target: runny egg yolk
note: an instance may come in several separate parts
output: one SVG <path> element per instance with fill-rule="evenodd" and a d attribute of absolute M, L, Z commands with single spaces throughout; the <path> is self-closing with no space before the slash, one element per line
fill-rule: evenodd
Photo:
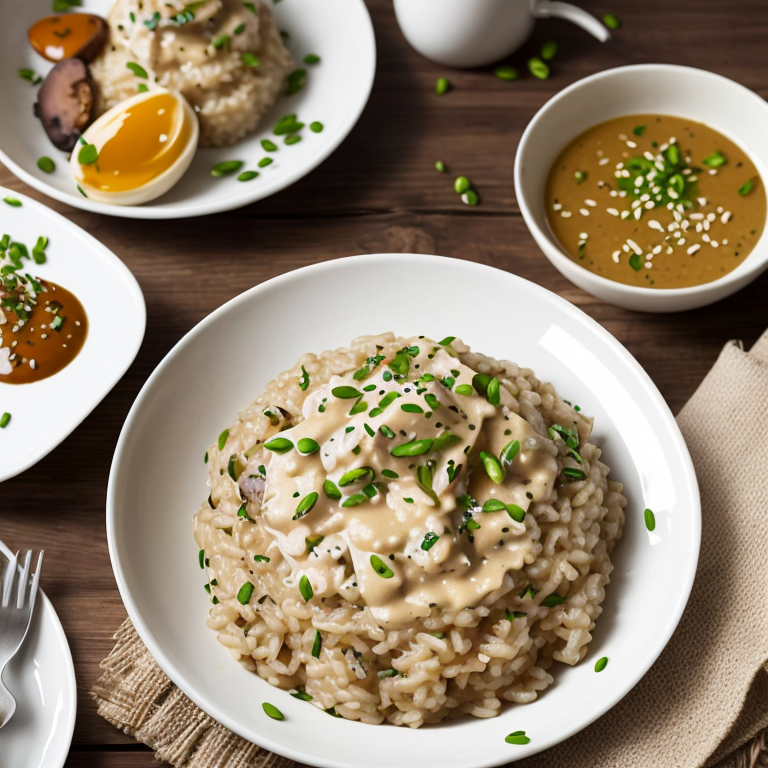
<path fill-rule="evenodd" d="M 191 137 L 191 128 L 178 98 L 165 91 L 153 95 L 118 113 L 100 128 L 98 137 L 93 137 L 98 149 L 98 161 L 89 165 L 81 165 L 81 183 L 106 192 L 123 192 L 137 189 L 147 184 L 168 170 L 179 158 L 184 151 Z"/>

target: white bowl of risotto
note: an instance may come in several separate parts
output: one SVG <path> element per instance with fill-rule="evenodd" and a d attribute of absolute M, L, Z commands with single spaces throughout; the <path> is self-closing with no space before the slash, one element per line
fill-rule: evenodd
<path fill-rule="evenodd" d="M 108 492 L 108 538 L 120 592 L 139 634 L 172 680 L 210 715 L 251 742 L 313 766 L 359 766 L 362 744 L 370 766 L 426 765 L 439 753 L 444 764 L 464 768 L 504 764 L 547 748 L 581 729 L 617 702 L 649 668 L 675 629 L 690 590 L 698 553 L 700 518 L 695 475 L 675 422 L 653 383 L 615 339 L 574 307 L 538 286 L 488 267 L 430 256 L 380 255 L 346 259 L 302 269 L 254 288 L 213 313 L 182 340 L 151 376 L 130 413 L 116 450 Z M 493 316 L 460 308 L 496 306 Z M 387 302 L 370 302 L 371 285 Z M 430 291 L 403 290 L 405 286 L 430 285 Z"/>

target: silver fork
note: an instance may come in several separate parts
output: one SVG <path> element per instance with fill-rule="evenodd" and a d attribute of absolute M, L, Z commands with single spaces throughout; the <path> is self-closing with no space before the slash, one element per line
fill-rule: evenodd
<path fill-rule="evenodd" d="M 18 551 L 7 563 L 0 585 L 0 728 L 4 727 L 14 714 L 16 707 L 15 699 L 2 683 L 2 674 L 7 664 L 15 655 L 22 644 L 31 621 L 37 592 L 43 557 L 43 551 L 39 553 L 34 574 L 30 579 L 30 569 L 32 558 L 32 551 L 27 551 L 20 559 Z"/>

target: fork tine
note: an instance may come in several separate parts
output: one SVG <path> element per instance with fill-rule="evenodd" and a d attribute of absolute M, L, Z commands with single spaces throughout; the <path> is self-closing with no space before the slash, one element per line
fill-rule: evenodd
<path fill-rule="evenodd" d="M 23 564 L 21 576 L 17 584 L 17 596 L 16 605 L 17 609 L 23 609 L 25 602 L 25 597 L 29 582 L 31 559 L 32 554 L 31 550 L 27 550 L 23 558 Z"/>
<path fill-rule="evenodd" d="M 43 559 L 44 551 L 40 550 L 38 556 L 34 574 L 33 577 L 29 599 L 30 603 L 30 612 L 33 612 L 36 596 L 37 596 L 40 577 Z"/>
<path fill-rule="evenodd" d="M 17 567 L 18 555 L 18 551 L 8 560 L 3 578 L 3 588 L 0 602 L 3 607 L 8 607 L 10 603 L 11 595 Z"/>

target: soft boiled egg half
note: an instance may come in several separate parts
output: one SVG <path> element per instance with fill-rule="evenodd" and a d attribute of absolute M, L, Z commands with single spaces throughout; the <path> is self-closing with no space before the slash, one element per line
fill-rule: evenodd
<path fill-rule="evenodd" d="M 199 133 L 198 121 L 193 109 L 183 97 L 164 89 L 153 87 L 116 105 L 91 124 L 81 137 L 70 158 L 71 171 L 83 194 L 94 201 L 116 205 L 138 205 L 152 200 L 162 195 L 178 182 L 191 163 L 197 146 Z"/>

